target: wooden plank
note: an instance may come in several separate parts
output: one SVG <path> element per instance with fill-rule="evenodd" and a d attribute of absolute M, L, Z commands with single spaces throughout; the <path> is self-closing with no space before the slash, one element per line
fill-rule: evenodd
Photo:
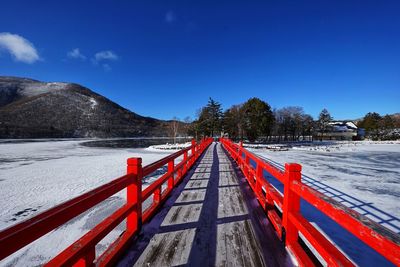
<path fill-rule="evenodd" d="M 218 218 L 222 218 L 238 216 L 249 214 L 246 206 L 239 186 L 238 185 L 234 187 L 222 187 L 218 189 Z"/>
<path fill-rule="evenodd" d="M 195 189 L 197 190 L 192 190 L 182 191 L 175 203 L 179 204 L 180 203 L 190 202 L 199 201 L 204 201 L 205 197 L 206 189 Z"/>
<path fill-rule="evenodd" d="M 185 188 L 186 189 L 194 189 L 207 188 L 209 180 L 209 178 L 205 179 L 197 180 L 190 180 Z"/>
<path fill-rule="evenodd" d="M 167 226 L 192 222 L 197 222 L 200 216 L 202 205 L 203 204 L 187 204 L 189 205 L 185 205 L 173 206 L 168 213 L 161 226 Z"/>
<path fill-rule="evenodd" d="M 191 244 L 193 241 L 195 234 L 195 229 L 195 228 L 165 233 L 160 233 L 154 236 L 150 241 L 149 245 L 138 260 L 133 266 L 175 266 L 184 265 L 188 264 L 189 255 L 190 255 Z"/>
<path fill-rule="evenodd" d="M 218 252 L 215 266 L 265 266 L 262 256 L 259 249 L 257 241 L 254 236 L 253 228 L 249 220 L 245 220 L 229 223 L 219 224 L 218 227 L 217 250 Z"/>

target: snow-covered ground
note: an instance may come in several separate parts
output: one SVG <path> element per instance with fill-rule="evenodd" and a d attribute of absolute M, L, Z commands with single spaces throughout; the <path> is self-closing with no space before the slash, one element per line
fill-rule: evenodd
<path fill-rule="evenodd" d="M 0 143 L 0 230 L 33 216 L 45 210 L 97 187 L 123 175 L 126 173 L 126 160 L 130 157 L 142 157 L 144 166 L 166 156 L 175 151 L 137 149 L 93 148 L 81 146 L 81 141 L 48 141 L 46 142 L 9 143 Z M 32 266 L 39 265 L 45 262 L 76 240 L 123 204 L 126 199 L 126 192 L 123 190 L 92 209 L 36 241 L 30 245 L 0 262 L 0 266 Z M 98 245 L 97 249 L 100 253 L 108 244 L 122 232 L 125 226 L 121 225 Z M 153 177 L 147 178 L 144 187 L 158 177 L 162 170 Z"/>
<path fill-rule="evenodd" d="M 191 142 L 185 142 L 187 143 L 183 143 L 169 144 L 170 143 L 159 145 L 153 145 L 146 148 L 147 151 L 151 151 L 168 150 L 180 150 L 191 146 Z"/>
<path fill-rule="evenodd" d="M 320 146 L 317 142 L 313 144 L 306 144 L 299 146 L 291 145 L 287 151 L 275 151 L 268 149 L 249 149 L 272 164 L 281 168 L 287 162 L 295 162 L 302 165 L 302 180 L 315 189 L 350 207 L 395 232 L 400 234 L 400 142 L 374 142 L 366 141 L 364 142 L 332 142 Z M 316 224 L 344 250 L 362 266 L 380 266 L 388 264 L 371 251 L 331 220 L 306 203 L 302 203 L 302 212 L 305 217 Z M 271 177 L 266 178 L 281 191 L 283 186 Z"/>

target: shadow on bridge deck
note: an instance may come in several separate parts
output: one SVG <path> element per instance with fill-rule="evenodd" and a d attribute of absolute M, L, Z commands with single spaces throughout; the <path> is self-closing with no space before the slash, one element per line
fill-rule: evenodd
<path fill-rule="evenodd" d="M 292 264 L 265 215 L 247 184 L 244 178 L 219 144 L 213 143 L 199 161 L 199 162 L 176 189 L 160 211 L 149 223 L 144 225 L 142 231 L 137 240 L 128 251 L 124 258 L 120 261 L 119 266 L 186 266 L 286 266 Z"/>

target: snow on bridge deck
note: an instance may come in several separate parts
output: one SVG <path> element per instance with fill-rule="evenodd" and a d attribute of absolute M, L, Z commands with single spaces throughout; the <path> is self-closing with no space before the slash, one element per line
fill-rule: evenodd
<path fill-rule="evenodd" d="M 225 153 L 220 144 L 213 143 L 207 150 L 199 162 L 176 189 L 160 211 L 149 223 L 144 225 L 141 234 L 118 266 L 181 266 L 185 265 L 196 266 L 270 266 L 291 265 L 283 247 L 272 230 L 262 210 L 243 177 L 234 164 Z"/>

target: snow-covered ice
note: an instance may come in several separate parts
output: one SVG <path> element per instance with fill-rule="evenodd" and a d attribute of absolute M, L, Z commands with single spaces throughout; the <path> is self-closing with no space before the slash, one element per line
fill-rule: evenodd
<path fill-rule="evenodd" d="M 180 150 L 191 146 L 191 142 L 185 142 L 187 143 L 183 143 L 169 144 L 169 143 L 161 145 L 152 145 L 145 149 L 148 151 L 152 151 L 167 150 Z"/>
<path fill-rule="evenodd" d="M 130 157 L 142 157 L 144 166 L 168 155 L 174 152 L 174 150 L 162 151 L 164 150 L 150 151 L 143 149 L 121 149 L 93 148 L 81 146 L 81 141 L 48 141 L 46 142 L 8 143 L 0 143 L 0 230 L 33 216 L 41 212 L 119 177 L 126 173 L 126 160 Z M 125 203 L 127 193 L 123 190 L 112 197 L 43 237 L 16 253 L 0 262 L 0 266 L 16 265 L 23 266 L 41 265 L 45 262 L 79 238 L 103 219 Z M 120 225 L 98 245 L 97 252 L 103 251 L 109 243 L 123 231 L 124 226 Z M 144 188 L 159 176 L 160 172 L 149 178 L 144 182 Z"/>

